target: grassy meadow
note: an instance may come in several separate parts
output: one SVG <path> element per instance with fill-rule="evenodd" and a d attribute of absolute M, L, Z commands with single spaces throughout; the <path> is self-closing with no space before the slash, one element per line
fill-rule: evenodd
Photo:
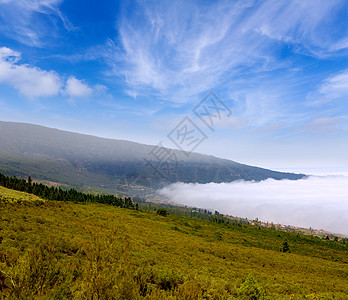
<path fill-rule="evenodd" d="M 34 202 L 38 201 L 40 202 L 44 202 L 47 201 L 37 196 L 32 194 L 19 192 L 14 190 L 8 189 L 4 187 L 0 186 L 0 201 L 5 202 L 18 202 L 25 201 Z M 5 213 L 3 210 L 2 213 Z"/>
<path fill-rule="evenodd" d="M 348 249 L 346 243 L 330 241 L 302 235 L 241 224 L 218 224 L 207 221 L 173 215 L 161 216 L 155 213 L 133 210 L 95 203 L 79 203 L 42 200 L 33 195 L 0 187 L 0 299 L 188 299 L 348 299 Z M 291 252 L 281 252 L 285 240 Z"/>

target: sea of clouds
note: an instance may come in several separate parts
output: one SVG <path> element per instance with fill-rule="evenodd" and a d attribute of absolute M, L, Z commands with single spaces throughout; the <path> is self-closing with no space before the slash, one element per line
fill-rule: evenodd
<path fill-rule="evenodd" d="M 240 181 L 228 183 L 211 183 L 205 184 L 187 183 L 177 183 L 167 186 L 159 191 L 160 195 L 167 197 L 174 203 L 219 211 L 221 213 L 251 219 L 259 218 L 259 220 L 309 228 L 322 229 L 335 233 L 348 235 L 348 176 L 310 176 L 297 181 L 268 179 L 260 182 L 254 182 Z"/>

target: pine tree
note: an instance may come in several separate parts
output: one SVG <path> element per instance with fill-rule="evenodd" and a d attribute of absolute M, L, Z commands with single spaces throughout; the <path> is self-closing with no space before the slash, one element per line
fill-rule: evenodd
<path fill-rule="evenodd" d="M 31 193 L 32 189 L 32 180 L 30 175 L 28 178 L 27 188 L 27 192 L 30 193 Z"/>
<path fill-rule="evenodd" d="M 286 252 L 290 252 L 290 249 L 287 241 L 285 241 L 283 242 L 282 251 L 280 251 L 285 253 Z"/>

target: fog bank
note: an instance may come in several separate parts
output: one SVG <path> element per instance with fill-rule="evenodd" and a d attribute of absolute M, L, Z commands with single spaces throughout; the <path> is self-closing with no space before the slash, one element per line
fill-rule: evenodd
<path fill-rule="evenodd" d="M 225 214 L 252 219 L 259 218 L 259 220 L 290 225 L 327 230 L 333 232 L 348 235 L 348 176 L 329 176 L 323 177 L 311 176 L 297 181 L 268 179 L 260 182 L 249 182 L 241 181 L 229 183 L 188 184 L 182 183 L 172 184 L 160 190 L 160 194 L 167 197 L 174 203 L 216 210 Z"/>

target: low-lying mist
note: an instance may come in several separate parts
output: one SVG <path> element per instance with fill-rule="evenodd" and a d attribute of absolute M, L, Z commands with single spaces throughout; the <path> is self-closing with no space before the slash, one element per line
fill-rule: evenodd
<path fill-rule="evenodd" d="M 348 176 L 328 176 L 324 177 L 310 176 L 297 181 L 268 179 L 260 182 L 251 182 L 241 181 L 229 183 L 188 184 L 182 183 L 172 184 L 160 190 L 160 194 L 167 197 L 174 203 L 196 207 L 216 210 L 222 213 L 250 219 L 260 218 L 259 220 L 303 227 L 327 230 L 336 233 L 348 235 Z"/>

